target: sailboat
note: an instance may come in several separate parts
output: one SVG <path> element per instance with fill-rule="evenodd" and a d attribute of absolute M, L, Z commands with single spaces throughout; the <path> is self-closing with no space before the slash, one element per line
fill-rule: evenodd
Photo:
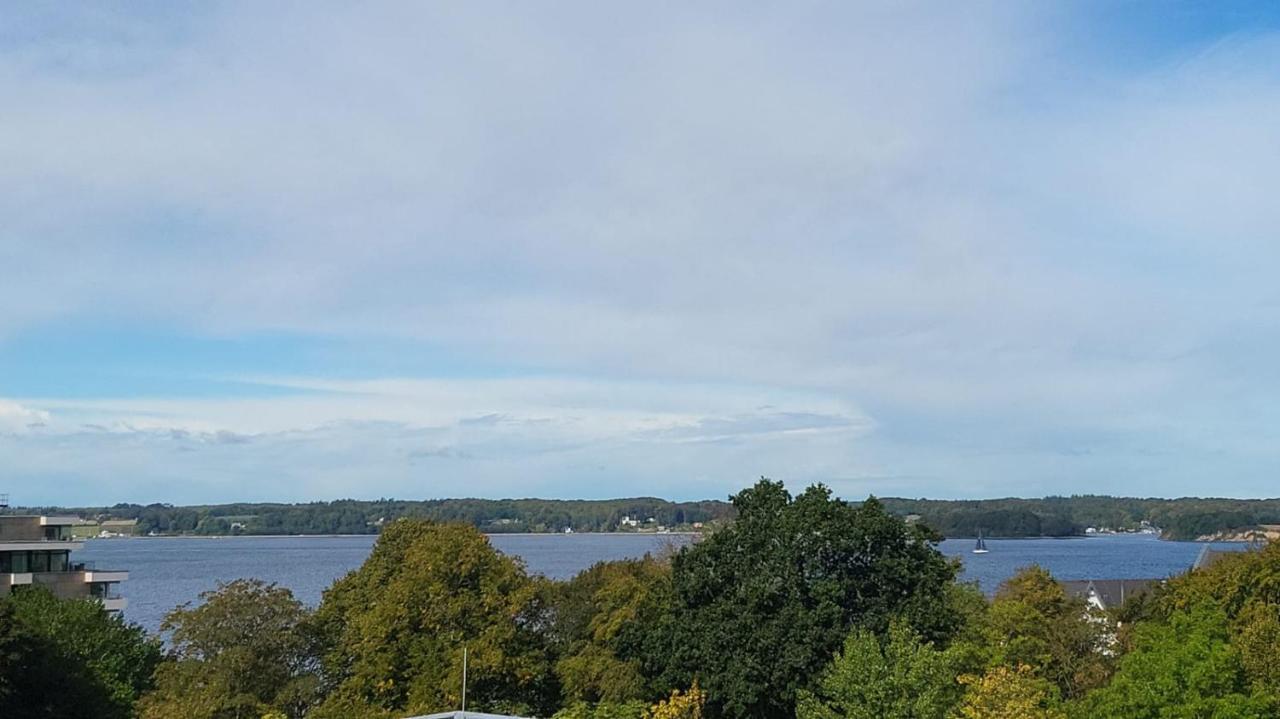
<path fill-rule="evenodd" d="M 971 551 L 975 554 L 984 554 L 988 552 L 982 533 L 982 529 L 978 529 L 978 534 L 976 547 Z"/>

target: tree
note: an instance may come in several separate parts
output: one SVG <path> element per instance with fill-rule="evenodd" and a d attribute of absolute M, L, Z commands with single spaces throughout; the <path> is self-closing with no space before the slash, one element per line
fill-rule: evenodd
<path fill-rule="evenodd" d="M 127 718 L 133 716 L 133 703 L 150 684 L 152 671 L 160 659 L 159 643 L 147 637 L 145 631 L 104 610 L 98 601 L 90 599 L 60 599 L 42 587 L 34 586 L 16 592 L 0 602 L 0 676 L 0 697 L 6 692 L 15 695 L 0 704 L 13 710 L 15 716 Z"/>
<path fill-rule="evenodd" d="M 1246 607 L 1235 620 L 1232 643 L 1239 650 L 1243 669 L 1256 691 L 1264 692 L 1280 698 L 1280 608 L 1270 604 L 1256 603 Z"/>
<path fill-rule="evenodd" d="M 1067 699 L 1076 698 L 1105 682 L 1111 671 L 1111 657 L 1107 650 L 1115 627 L 1106 616 L 1092 612 L 1083 600 L 1068 597 L 1063 588 L 1047 571 L 1037 566 L 1022 569 L 1001 586 L 984 620 L 983 643 L 989 654 L 991 664 L 1012 667 L 1024 666 L 1054 683 Z"/>
<path fill-rule="evenodd" d="M 317 612 L 318 627 L 325 642 L 324 671 L 332 692 L 316 713 L 325 717 L 390 716 L 441 711 L 459 706 L 463 649 L 469 652 L 468 705 L 482 711 L 549 715 L 556 695 L 551 652 L 546 630 L 550 622 L 543 583 L 528 576 L 519 562 L 497 553 L 473 527 L 420 520 L 399 520 L 387 526 L 366 562 L 327 591 Z"/>
<path fill-rule="evenodd" d="M 241 719 L 276 712 L 291 718 L 302 717 L 315 700 L 318 687 L 314 642 L 306 625 L 308 612 L 288 589 L 256 580 L 243 579 L 220 585 L 216 590 L 201 594 L 201 605 L 184 604 L 166 615 L 161 631 L 170 632 L 171 656 L 156 672 L 156 689 L 142 700 L 142 716 L 147 719 Z"/>
<path fill-rule="evenodd" d="M 739 517 L 734 523 L 673 557 L 673 594 L 669 613 L 653 627 L 645 650 L 651 667 L 661 667 L 666 686 L 683 686 L 699 678 L 706 689 L 709 714 L 733 717 L 784 717 L 794 713 L 798 690 L 810 686 L 855 626 L 883 633 L 892 618 L 900 618 L 927 640 L 944 640 L 956 631 L 961 617 L 946 601 L 957 567 L 932 546 L 937 536 L 887 513 L 874 498 L 856 506 L 832 498 L 829 489 L 817 484 L 793 499 L 780 483 L 763 480 L 732 498 Z"/>
<path fill-rule="evenodd" d="M 630 656 L 638 635 L 645 633 L 660 614 L 670 594 L 670 565 L 646 555 L 643 559 L 598 563 L 567 582 L 556 585 L 552 592 L 553 638 L 560 657 L 555 668 L 565 698 L 571 702 L 602 702 L 614 704 L 651 698 L 655 692 L 649 687 L 640 661 Z"/>
<path fill-rule="evenodd" d="M 1227 618 L 1231 646 L 1239 652 L 1241 664 L 1253 690 L 1280 698 L 1280 543 L 1272 543 L 1259 550 L 1234 553 L 1214 563 L 1210 567 L 1190 572 L 1171 580 L 1152 603 L 1154 616 L 1170 620 L 1179 615 L 1212 607 Z"/>
<path fill-rule="evenodd" d="M 894 623 L 885 639 L 865 630 L 855 630 L 846 641 L 843 650 L 827 669 L 814 692 L 802 691 L 796 713 L 797 719 L 945 719 L 963 694 L 963 688 L 957 681 L 961 659 L 958 654 L 940 650 L 930 643 L 924 642 L 907 626 Z"/>
<path fill-rule="evenodd" d="M 606 702 L 592 703 L 580 701 L 571 704 L 555 713 L 551 719 L 645 719 L 650 708 L 647 703 L 640 701 L 631 701 L 618 703 Z"/>
<path fill-rule="evenodd" d="M 1080 717 L 1113 716 L 1134 719 L 1194 719 L 1200 717 L 1230 717 L 1234 719 L 1258 719 L 1275 716 L 1280 707 L 1271 696 L 1252 693 L 1238 650 L 1229 643 L 1228 621 L 1221 609 L 1202 607 L 1174 613 L 1167 622 L 1147 622 L 1135 631 L 1136 649 L 1121 660 L 1119 668 L 1108 685 L 1094 691 L 1078 703 L 1073 714 Z"/>
<path fill-rule="evenodd" d="M 1061 707 L 1056 687 L 1046 680 L 1037 676 L 1033 668 L 1023 665 L 1014 667 L 1002 666 L 993 667 L 981 676 L 969 675 L 961 677 L 960 682 L 968 687 L 958 711 L 959 719 L 1066 719 L 1066 714 Z M 1121 714 L 1100 714 L 1096 716 L 1115 717 L 1128 716 Z"/>
<path fill-rule="evenodd" d="M 87 698 L 85 688 L 91 684 L 83 667 L 75 664 L 64 666 L 51 643 L 18 621 L 11 601 L 0 599 L 0 706 L 5 708 L 6 713 L 36 719 L 55 719 L 61 716 L 76 716 L 75 699 Z M 82 708 L 79 715 L 85 716 Z"/>

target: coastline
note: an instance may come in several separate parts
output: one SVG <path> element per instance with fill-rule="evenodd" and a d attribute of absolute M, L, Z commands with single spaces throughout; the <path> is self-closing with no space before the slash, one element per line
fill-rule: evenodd
<path fill-rule="evenodd" d="M 197 539 L 237 539 L 302 538 L 341 538 L 378 537 L 380 533 L 364 533 L 360 534 L 213 534 L 206 535 L 188 534 L 139 535 L 127 535 L 108 537 L 88 537 L 77 541 L 104 540 Z M 658 537 L 701 536 L 703 532 L 654 532 L 576 532 L 569 534 L 561 532 L 499 532 L 495 533 L 481 532 L 487 537 L 518 536 L 559 536 L 564 537 L 587 536 L 627 536 Z"/>

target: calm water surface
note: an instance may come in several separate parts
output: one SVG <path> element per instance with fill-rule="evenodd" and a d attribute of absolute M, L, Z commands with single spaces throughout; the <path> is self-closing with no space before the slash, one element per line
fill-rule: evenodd
<path fill-rule="evenodd" d="M 129 600 L 126 617 L 155 632 L 164 614 L 178 604 L 196 600 L 200 592 L 214 588 L 217 583 L 250 576 L 289 587 L 304 603 L 317 604 L 324 588 L 364 562 L 376 538 L 372 536 L 317 537 L 142 538 L 91 540 L 74 558 L 94 562 L 99 569 L 128 569 L 131 578 L 120 586 L 120 593 Z M 1037 562 L 1062 579 L 1165 577 L 1188 569 L 1204 545 L 1187 542 L 1165 542 L 1148 535 L 1116 535 L 1065 539 L 988 540 L 989 554 L 972 555 L 973 540 L 955 539 L 942 542 L 941 551 L 964 561 L 964 580 L 976 581 L 988 593 L 1020 567 Z M 568 578 L 598 561 L 637 557 L 691 541 L 686 535 L 595 534 L 549 535 L 492 535 L 489 540 L 502 552 L 522 558 L 530 570 L 556 579 Z M 1243 545 L 1214 545 L 1238 549 Z"/>

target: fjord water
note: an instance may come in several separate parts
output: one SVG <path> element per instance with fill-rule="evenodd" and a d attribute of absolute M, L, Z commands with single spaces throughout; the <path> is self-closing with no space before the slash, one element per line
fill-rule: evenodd
<path fill-rule="evenodd" d="M 131 576 L 119 589 L 128 600 L 126 618 L 156 632 L 164 614 L 177 605 L 197 599 L 200 592 L 215 588 L 218 582 L 251 576 L 288 587 L 303 601 L 314 606 L 327 586 L 365 561 L 376 538 L 372 536 L 311 536 L 297 537 L 149 538 L 91 540 L 76 558 L 94 562 L 98 569 L 125 569 Z M 1149 535 L 1106 535 L 1083 538 L 1051 539 L 987 540 L 989 554 L 972 555 L 973 539 L 948 539 L 940 545 L 943 552 L 964 562 L 963 580 L 974 581 L 987 593 L 1020 568 L 1037 562 L 1061 579 L 1153 578 L 1170 576 L 1188 570 L 1204 545 L 1190 542 L 1166 542 Z M 490 540 L 499 551 L 522 558 L 529 570 L 556 579 L 565 579 L 597 562 L 663 552 L 691 541 L 688 535 L 620 534 L 582 534 L 562 535 L 490 535 Z M 1238 544 L 1222 544 L 1223 548 L 1243 548 Z"/>

